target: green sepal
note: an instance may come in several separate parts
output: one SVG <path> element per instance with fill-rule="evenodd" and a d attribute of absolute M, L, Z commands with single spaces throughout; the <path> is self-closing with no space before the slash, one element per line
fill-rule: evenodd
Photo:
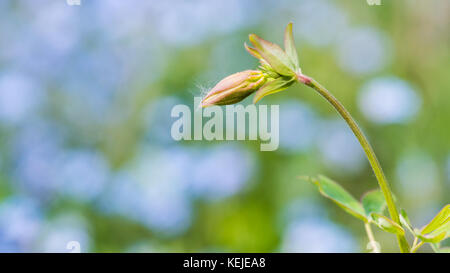
<path fill-rule="evenodd" d="M 378 227 L 384 231 L 391 233 L 393 233 L 399 235 L 404 235 L 404 229 L 399 225 L 390 219 L 383 215 L 376 213 L 371 213 L 370 216 L 373 221 Z"/>
<path fill-rule="evenodd" d="M 271 80 L 273 79 L 268 79 L 268 80 L 260 89 L 256 91 L 253 99 L 253 103 L 256 103 L 264 97 L 268 95 L 276 93 L 281 91 L 287 88 L 293 84 L 294 82 L 295 84 L 295 78 L 283 77 L 278 77 L 278 78 Z"/>

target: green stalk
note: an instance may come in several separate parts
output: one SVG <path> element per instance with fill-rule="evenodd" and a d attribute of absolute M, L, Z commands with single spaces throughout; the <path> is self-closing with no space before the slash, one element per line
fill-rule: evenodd
<path fill-rule="evenodd" d="M 426 242 L 422 241 L 416 245 L 412 248 L 411 253 L 414 253 Z"/>
<path fill-rule="evenodd" d="M 371 228 L 370 223 L 365 223 L 365 229 L 369 239 L 369 242 L 372 247 L 373 252 L 375 253 L 379 253 L 382 251 L 379 248 L 377 243 L 375 239 Z"/>
<path fill-rule="evenodd" d="M 379 186 L 383 194 L 387 204 L 390 215 L 393 221 L 400 225 L 401 225 L 399 215 L 392 194 L 391 190 L 380 164 L 370 144 L 357 124 L 350 114 L 340 102 L 325 88 L 313 79 L 307 76 L 301 74 L 297 76 L 297 80 L 314 89 L 332 105 L 347 123 L 362 146 L 378 181 Z M 397 235 L 397 238 L 401 252 L 406 253 L 410 253 L 410 247 L 404 235 Z"/>

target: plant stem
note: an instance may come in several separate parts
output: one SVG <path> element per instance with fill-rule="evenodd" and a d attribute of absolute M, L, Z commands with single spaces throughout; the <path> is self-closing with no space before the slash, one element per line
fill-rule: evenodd
<path fill-rule="evenodd" d="M 370 225 L 369 223 L 365 223 L 365 229 L 369 239 L 369 243 L 371 244 L 373 251 L 373 253 L 380 253 L 381 251 L 379 247 L 378 248 L 378 244 L 375 239 Z"/>
<path fill-rule="evenodd" d="M 380 164 L 370 144 L 357 124 L 350 114 L 340 102 L 326 89 L 313 79 L 300 73 L 296 78 L 301 82 L 317 91 L 322 96 L 330 103 L 345 120 L 362 146 L 378 181 L 379 186 L 383 194 L 387 204 L 390 215 L 393 221 L 400 225 L 400 221 L 397 208 L 394 202 L 391 190 Z M 410 250 L 409 245 L 404 235 L 397 235 L 399 245 L 401 252 L 409 252 Z"/>
<path fill-rule="evenodd" d="M 416 245 L 418 241 L 418 237 L 415 237 L 413 243 L 411 247 L 411 249 L 415 249 L 414 248 Z"/>
<path fill-rule="evenodd" d="M 424 243 L 424 241 L 421 241 L 421 242 L 416 245 L 416 246 L 411 249 L 411 253 L 415 253 Z"/>

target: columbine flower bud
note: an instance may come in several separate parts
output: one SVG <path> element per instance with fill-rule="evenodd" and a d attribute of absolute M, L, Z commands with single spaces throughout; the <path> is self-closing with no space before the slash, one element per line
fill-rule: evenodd
<path fill-rule="evenodd" d="M 231 75 L 221 80 L 203 99 L 201 103 L 201 107 L 206 107 L 214 105 L 225 105 L 234 104 L 241 101 L 251 94 L 257 90 L 263 85 L 266 80 L 265 76 L 261 71 L 255 70 L 247 70 L 245 71 L 239 72 Z"/>
<path fill-rule="evenodd" d="M 248 70 L 231 75 L 220 81 L 206 96 L 202 101 L 201 106 L 205 107 L 213 105 L 225 105 L 237 103 L 256 91 L 253 102 L 257 102 L 266 96 L 284 90 L 296 82 L 297 80 L 306 84 L 310 84 L 310 79 L 303 75 L 299 66 L 298 57 L 293 38 L 292 23 L 289 23 L 285 29 L 284 50 L 279 46 L 263 39 L 254 34 L 250 34 L 249 38 L 254 47 L 250 47 L 246 44 L 244 44 L 247 51 L 260 61 L 260 70 Z"/>

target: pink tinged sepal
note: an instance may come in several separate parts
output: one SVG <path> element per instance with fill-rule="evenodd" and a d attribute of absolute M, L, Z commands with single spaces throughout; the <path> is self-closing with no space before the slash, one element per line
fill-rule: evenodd
<path fill-rule="evenodd" d="M 272 68 L 276 72 L 281 75 L 286 76 L 291 76 L 295 75 L 295 67 L 290 60 L 287 54 L 277 45 L 265 40 L 254 34 L 250 34 L 249 37 L 250 40 L 254 46 L 257 52 Z"/>
<path fill-rule="evenodd" d="M 287 26 L 285 30 L 284 43 L 285 51 L 291 62 L 294 66 L 296 74 L 301 74 L 301 70 L 299 64 L 297 51 L 295 47 L 295 44 L 293 36 L 293 30 L 292 32 L 293 25 L 291 21 Z"/>

